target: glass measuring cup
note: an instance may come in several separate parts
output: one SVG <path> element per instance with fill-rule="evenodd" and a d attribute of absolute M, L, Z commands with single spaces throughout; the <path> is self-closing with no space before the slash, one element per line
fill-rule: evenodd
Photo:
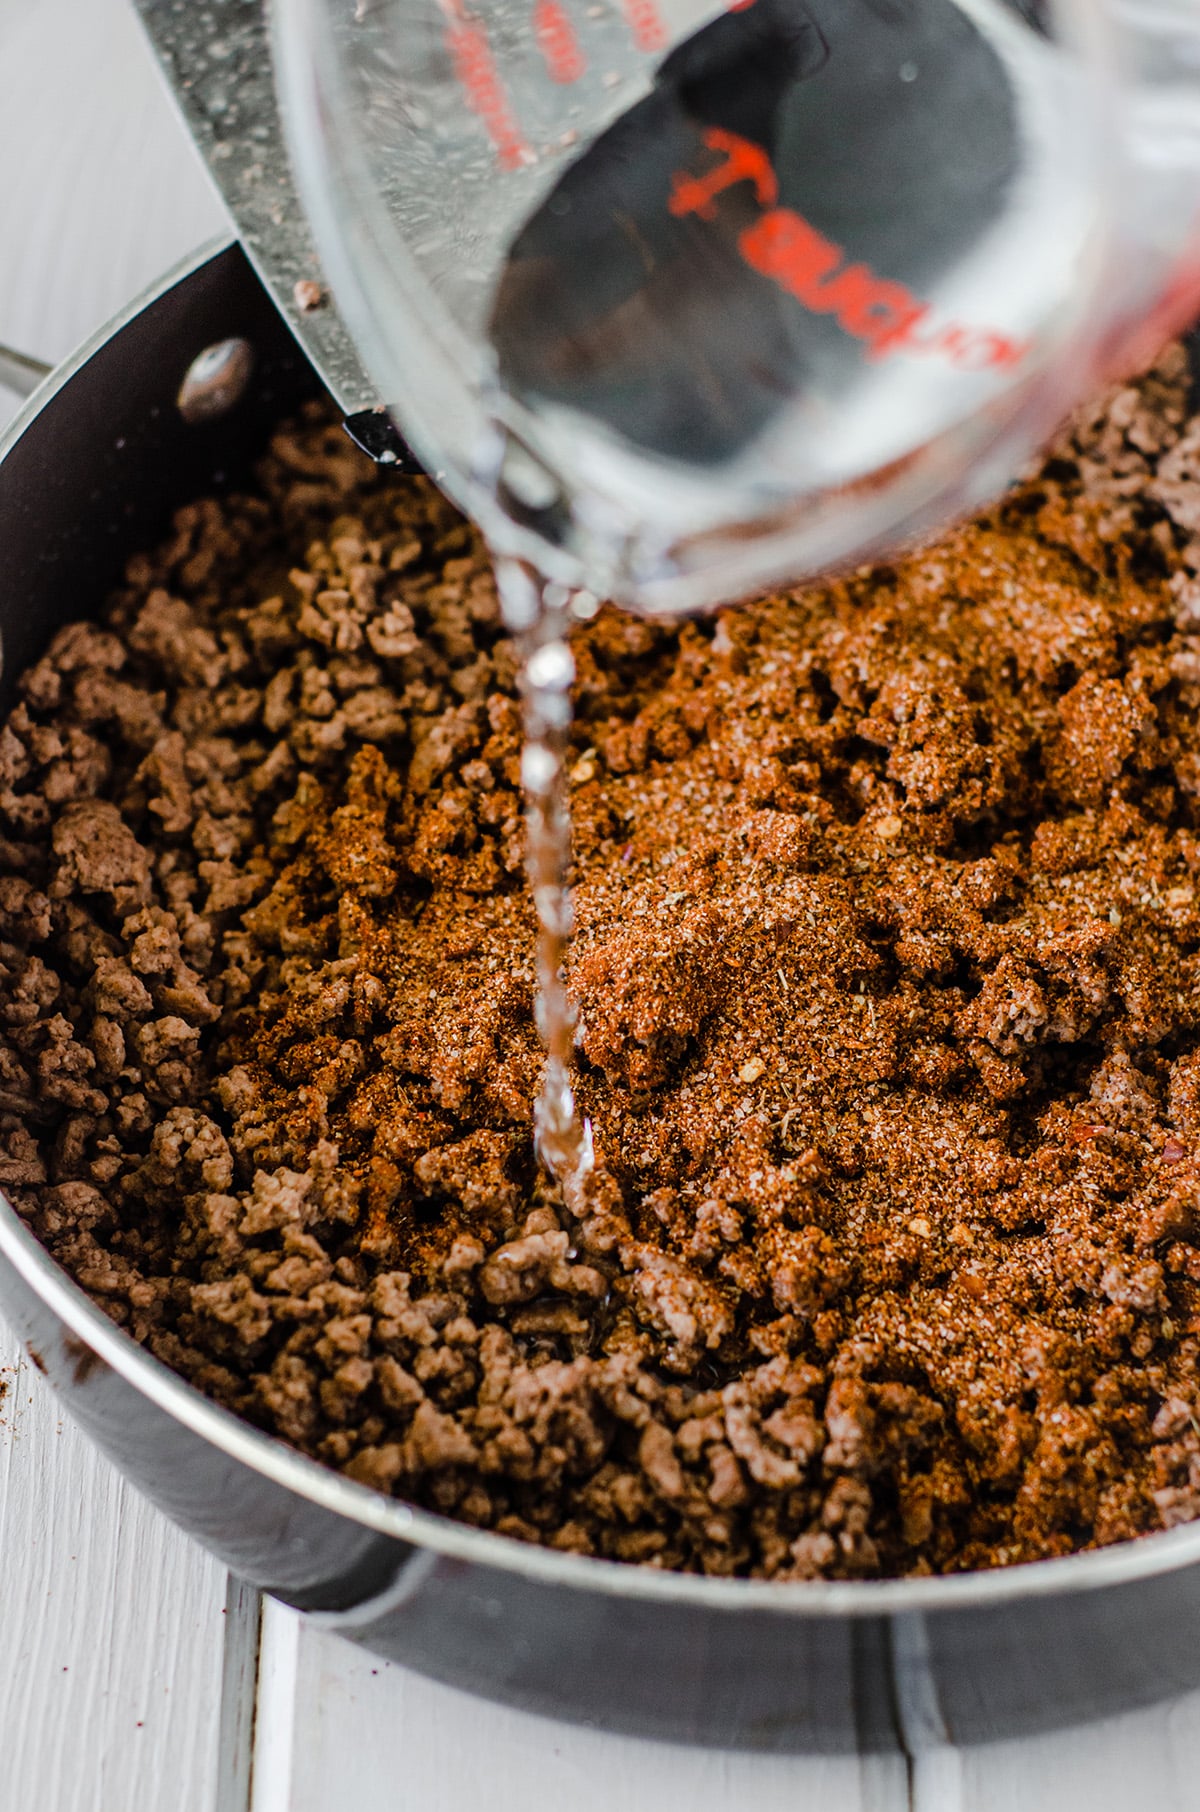
<path fill-rule="evenodd" d="M 495 557 L 502 611 L 521 651 L 529 879 L 539 925 L 537 1015 L 548 1057 L 534 1117 L 537 1148 L 576 1218 L 584 1218 L 595 1157 L 571 1084 L 575 1020 L 564 977 L 570 931 L 568 751 L 573 665 L 567 631 L 583 587 L 649 613 L 675 615 L 871 553 L 992 493 L 1088 383 L 1200 299 L 1200 15 L 1195 0 L 667 0 L 356 0 L 275 0 L 276 58 L 297 175 L 339 304 L 417 456 L 483 530 Z"/>
<path fill-rule="evenodd" d="M 1200 303 L 1200 7 L 1192 0 L 739 0 L 730 8 L 694 0 L 357 0 L 275 0 L 275 44 L 283 107 L 302 191 L 339 305 L 414 450 L 502 554 L 527 560 L 546 576 L 658 612 L 689 610 L 869 553 L 993 494 L 1083 389 L 1162 337 Z"/>

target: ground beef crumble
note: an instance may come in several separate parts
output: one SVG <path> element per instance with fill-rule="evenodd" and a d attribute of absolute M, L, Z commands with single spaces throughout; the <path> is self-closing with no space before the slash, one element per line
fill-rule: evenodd
<path fill-rule="evenodd" d="M 1185 360 L 1174 348 L 1145 380 L 1096 405 L 1001 508 L 905 561 L 667 630 L 606 609 L 579 630 L 575 752 L 578 1087 L 601 1161 L 585 1219 L 569 1223 L 531 1157 L 530 1114 L 541 1063 L 532 1017 L 532 915 L 523 885 L 515 663 L 479 542 L 426 482 L 380 480 L 318 414 L 275 437 L 256 495 L 190 505 L 94 623 L 68 627 L 29 673 L 0 736 L 0 1180 L 57 1258 L 132 1336 L 214 1398 L 357 1480 L 528 1542 L 666 1567 L 789 1578 L 914 1574 L 1008 1564 L 1118 1540 L 1200 1515 L 1200 421 L 1187 420 Z"/>

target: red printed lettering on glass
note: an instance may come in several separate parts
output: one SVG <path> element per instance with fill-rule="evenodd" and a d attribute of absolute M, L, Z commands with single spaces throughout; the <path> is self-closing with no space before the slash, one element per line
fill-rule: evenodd
<path fill-rule="evenodd" d="M 914 327 L 929 316 L 929 306 L 917 301 L 903 284 L 875 277 L 868 267 L 861 263 L 846 267 L 831 280 L 811 302 L 813 309 L 833 314 L 844 331 L 868 343 L 870 358 L 877 359 L 906 346 L 912 349 L 911 333 Z"/>
<path fill-rule="evenodd" d="M 570 84 L 580 79 L 587 66 L 571 22 L 559 0 L 537 0 L 533 15 L 533 25 L 536 40 L 552 80 L 561 84 Z"/>
<path fill-rule="evenodd" d="M 821 235 L 797 214 L 788 209 L 774 209 L 740 233 L 738 243 L 742 258 L 756 270 L 778 283 L 808 307 L 814 307 L 821 281 L 832 273 L 841 261 L 841 250 Z"/>
<path fill-rule="evenodd" d="M 960 369 L 970 372 L 1015 367 L 1021 363 L 1031 350 L 1031 342 L 1015 340 L 996 331 L 953 325 L 943 329 L 933 342 L 918 349 L 941 353 Z"/>
<path fill-rule="evenodd" d="M 702 134 L 705 147 L 725 154 L 726 162 L 699 178 L 678 174 L 674 176 L 668 206 L 670 213 L 678 218 L 692 212 L 707 220 L 715 219 L 717 194 L 739 182 L 748 181 L 753 184 L 758 202 L 765 207 L 771 207 L 777 198 L 778 188 L 777 179 L 767 154 L 759 146 L 721 128 L 709 128 Z"/>
<path fill-rule="evenodd" d="M 864 262 L 845 263 L 845 249 L 827 238 L 793 209 L 777 206 L 777 176 L 763 147 L 714 127 L 703 132 L 703 144 L 724 160 L 701 175 L 674 173 L 667 208 L 676 218 L 694 214 L 709 222 L 717 217 L 717 197 L 738 183 L 751 182 L 764 215 L 738 234 L 738 250 L 748 266 L 780 285 L 810 311 L 832 315 L 845 333 L 864 342 L 872 360 L 898 353 L 942 356 L 963 371 L 1015 369 L 1027 358 L 1033 344 L 994 330 L 953 323 L 918 334 L 930 324 L 934 311 L 902 283 L 879 276 Z"/>
<path fill-rule="evenodd" d="M 450 0 L 452 22 L 447 29 L 445 41 L 469 105 L 482 121 L 491 139 L 501 166 L 511 171 L 527 161 L 527 148 L 510 111 L 505 91 L 495 68 L 484 30 L 467 17 L 458 0 Z"/>
<path fill-rule="evenodd" d="M 655 51 L 664 48 L 668 41 L 667 32 L 653 0 L 625 0 L 624 9 L 626 18 L 638 48 L 645 51 Z"/>

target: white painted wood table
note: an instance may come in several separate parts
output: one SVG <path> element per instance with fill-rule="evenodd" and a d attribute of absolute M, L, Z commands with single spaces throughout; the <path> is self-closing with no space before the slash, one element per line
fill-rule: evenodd
<path fill-rule="evenodd" d="M 246 1590 L 132 1492 L 59 1413 L 54 1399 L 0 1327 L 0 1812 L 503 1812 L 683 1812 L 1089 1812 L 1200 1812 L 1200 1695 L 1089 1729 L 991 1749 L 934 1752 L 908 1769 L 901 1761 L 754 1757 L 676 1748 L 594 1734 L 494 1708 L 381 1663 Z M 182 255 L 224 226 L 224 216 L 173 114 L 124 0 L 0 0 L 0 340 L 54 361 Z M 0 421 L 16 403 L 0 390 Z"/>

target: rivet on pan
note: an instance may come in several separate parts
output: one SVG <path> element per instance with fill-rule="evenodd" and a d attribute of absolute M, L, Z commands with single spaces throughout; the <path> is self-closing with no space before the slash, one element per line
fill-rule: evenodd
<path fill-rule="evenodd" d="M 214 343 L 199 353 L 188 368 L 177 396 L 177 405 L 183 420 L 192 425 L 210 422 L 226 414 L 243 396 L 252 374 L 254 363 L 254 350 L 245 338 L 235 337 Z"/>

